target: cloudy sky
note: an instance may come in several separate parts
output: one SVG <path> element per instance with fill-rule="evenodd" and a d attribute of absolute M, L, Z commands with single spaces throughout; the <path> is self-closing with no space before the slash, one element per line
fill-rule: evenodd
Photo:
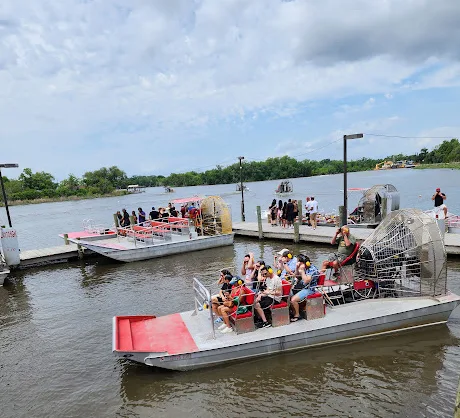
<path fill-rule="evenodd" d="M 194 169 L 202 170 L 235 162 L 240 154 L 253 161 L 286 154 L 301 159 L 341 158 L 340 137 L 345 133 L 365 132 L 365 138 L 349 143 L 349 158 L 382 157 L 394 153 L 413 153 L 424 147 L 431 149 L 446 136 L 460 137 L 459 107 L 460 103 L 460 0 L 300 0 L 292 1 L 268 0 L 1 0 L 0 5 L 0 124 L 1 162 L 18 162 L 21 170 L 9 170 L 5 175 L 15 177 L 24 167 L 51 172 L 58 179 L 115 164 L 129 174 L 166 174 Z M 376 137 L 370 134 L 406 136 L 413 138 Z"/>

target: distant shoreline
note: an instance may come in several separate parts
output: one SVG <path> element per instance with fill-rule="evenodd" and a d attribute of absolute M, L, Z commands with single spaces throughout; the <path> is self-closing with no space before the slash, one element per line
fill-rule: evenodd
<path fill-rule="evenodd" d="M 86 196 L 71 196 L 65 197 L 65 196 L 53 198 L 43 198 L 27 200 L 14 200 L 12 201 L 8 200 L 8 206 L 16 206 L 34 204 L 47 203 L 85 200 L 101 198 L 114 197 L 124 196 L 129 194 L 125 192 L 121 193 L 118 191 L 112 193 L 106 194 Z M 0 208 L 5 206 L 3 201 L 0 202 Z"/>
<path fill-rule="evenodd" d="M 460 169 L 460 162 L 453 162 L 451 163 L 441 163 L 425 164 L 421 164 L 413 168 L 418 169 L 430 169 L 443 168 Z"/>

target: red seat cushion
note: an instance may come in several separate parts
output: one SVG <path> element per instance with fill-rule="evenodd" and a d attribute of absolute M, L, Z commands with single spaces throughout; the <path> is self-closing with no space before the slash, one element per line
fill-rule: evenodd
<path fill-rule="evenodd" d="M 320 273 L 318 280 L 318 285 L 320 286 L 324 285 L 324 283 L 326 276 L 325 272 L 321 272 L 323 273 Z"/>
<path fill-rule="evenodd" d="M 286 307 L 288 306 L 287 302 L 284 301 L 280 301 L 282 302 L 272 305 L 272 309 L 274 309 Z"/>
<path fill-rule="evenodd" d="M 282 281 L 282 288 L 283 296 L 289 296 L 291 289 L 291 283 L 288 281 L 284 279 Z"/>
<path fill-rule="evenodd" d="M 317 292 L 313 294 L 307 296 L 307 299 L 319 298 L 323 296 L 321 293 Z"/>
<path fill-rule="evenodd" d="M 238 319 L 247 318 L 252 316 L 252 312 L 250 311 L 246 312 L 241 314 L 235 315 L 235 313 L 232 313 L 231 315 L 234 319 Z"/>

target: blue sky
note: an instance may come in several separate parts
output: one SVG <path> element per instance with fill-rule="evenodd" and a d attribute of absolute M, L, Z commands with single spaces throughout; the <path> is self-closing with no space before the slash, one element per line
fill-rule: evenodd
<path fill-rule="evenodd" d="M 378 158 L 391 154 L 418 152 L 423 146 L 431 149 L 446 137 L 460 137 L 458 117 L 460 82 L 460 4 L 457 0 L 388 0 L 376 2 L 364 0 L 283 1 L 279 0 L 68 0 L 62 1 L 34 0 L 26 6 L 14 0 L 3 0 L 0 5 L 0 132 L 2 162 L 18 162 L 21 168 L 3 173 L 14 178 L 26 167 L 52 173 L 59 181 L 71 173 L 80 176 L 86 171 L 116 164 L 128 174 L 161 174 L 206 169 L 235 162 L 240 154 L 252 160 L 285 155 L 309 159 L 342 158 L 340 139 L 343 134 L 365 132 L 365 138 L 349 143 L 349 158 L 373 157 Z M 371 133 L 415 137 L 406 139 L 374 137 Z"/>

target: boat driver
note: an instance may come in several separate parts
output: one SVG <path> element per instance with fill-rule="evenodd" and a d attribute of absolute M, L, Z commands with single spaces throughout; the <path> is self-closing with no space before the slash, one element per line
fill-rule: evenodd
<path fill-rule="evenodd" d="M 448 218 L 447 217 L 447 213 L 448 211 L 446 206 L 444 203 L 445 199 L 446 201 L 446 197 L 445 193 L 442 193 L 440 188 L 437 188 L 435 193 L 432 197 L 433 202 L 434 200 L 435 211 L 435 215 L 442 219 Z M 439 216 L 442 211 L 444 215 L 443 217 Z"/>
<path fill-rule="evenodd" d="M 332 245 L 338 245 L 337 255 L 332 253 L 328 260 L 323 261 L 321 271 L 324 271 L 328 268 L 334 268 L 334 276 L 337 276 L 339 267 L 346 258 L 351 255 L 355 247 L 356 242 L 356 238 L 351 234 L 348 226 L 344 225 L 336 230 L 335 234 L 331 242 Z"/>

